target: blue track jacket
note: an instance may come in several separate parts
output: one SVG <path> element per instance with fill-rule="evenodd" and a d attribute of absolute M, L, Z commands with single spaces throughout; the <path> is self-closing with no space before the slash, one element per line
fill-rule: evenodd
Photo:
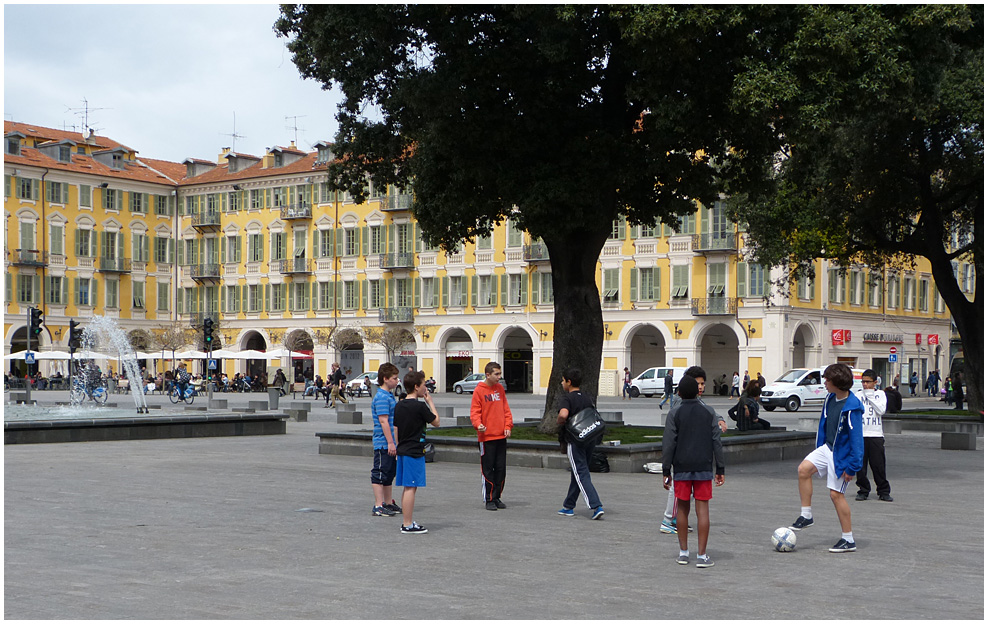
<path fill-rule="evenodd" d="M 850 393 L 840 414 L 838 426 L 834 442 L 833 454 L 835 470 L 838 477 L 845 473 L 853 475 L 862 469 L 864 448 L 863 439 L 863 419 L 864 407 L 853 392 Z M 829 394 L 823 405 L 816 443 L 818 448 L 826 443 L 826 423 L 827 415 L 826 406 L 833 394 Z"/>

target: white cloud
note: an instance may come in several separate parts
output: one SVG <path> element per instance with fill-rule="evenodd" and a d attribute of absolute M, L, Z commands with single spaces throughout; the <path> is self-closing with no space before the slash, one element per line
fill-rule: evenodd
<path fill-rule="evenodd" d="M 80 131 L 82 119 L 67 108 L 81 108 L 86 97 L 91 111 L 88 123 L 102 134 L 138 150 L 142 156 L 177 161 L 190 157 L 214 159 L 222 147 L 232 145 L 233 117 L 236 112 L 237 151 L 260 154 L 268 147 L 287 144 L 295 137 L 288 116 L 299 116 L 298 145 L 305 150 L 318 140 L 332 139 L 338 127 L 334 118 L 339 97 L 335 91 L 323 91 L 318 83 L 301 79 L 284 42 L 271 29 L 278 14 L 277 5 L 6 5 L 4 11 L 5 84 L 4 107 L 5 119 L 58 128 L 74 126 Z"/>

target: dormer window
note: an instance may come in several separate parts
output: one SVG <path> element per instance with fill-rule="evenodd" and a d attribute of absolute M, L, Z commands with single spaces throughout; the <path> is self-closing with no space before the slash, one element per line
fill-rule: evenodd
<path fill-rule="evenodd" d="M 275 153 L 274 156 L 274 167 L 279 167 L 283 166 L 283 160 L 284 162 L 283 154 L 279 153 Z"/>
<path fill-rule="evenodd" d="M 112 156 L 112 164 L 113 168 L 120 169 L 124 169 L 124 162 L 123 155 L 115 152 Z"/>
<path fill-rule="evenodd" d="M 20 141 L 18 137 L 14 136 L 15 137 L 8 137 L 6 140 L 6 146 L 5 153 L 12 155 L 20 155 Z"/>
<path fill-rule="evenodd" d="M 58 151 L 58 160 L 61 162 L 71 162 L 71 145 L 60 145 Z"/>

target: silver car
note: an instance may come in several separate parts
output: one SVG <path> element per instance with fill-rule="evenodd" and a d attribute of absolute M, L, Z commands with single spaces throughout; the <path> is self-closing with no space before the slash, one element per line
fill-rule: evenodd
<path fill-rule="evenodd" d="M 378 373 L 375 371 L 362 373 L 346 383 L 348 391 L 351 396 L 360 396 L 365 395 L 370 396 L 370 391 L 365 387 L 364 382 L 365 377 L 369 378 L 372 385 L 375 385 Z"/>
<path fill-rule="evenodd" d="M 455 383 L 453 387 L 455 393 L 460 394 L 466 392 L 471 392 L 476 388 L 478 384 L 484 381 L 485 375 L 481 373 L 472 373 L 465 378 Z"/>

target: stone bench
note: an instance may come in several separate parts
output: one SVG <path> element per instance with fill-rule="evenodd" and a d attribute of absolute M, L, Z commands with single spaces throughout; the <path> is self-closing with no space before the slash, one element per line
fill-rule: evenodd
<path fill-rule="evenodd" d="M 352 424 L 357 425 L 362 424 L 362 412 L 353 410 L 349 411 L 337 412 L 337 424 Z"/>
<path fill-rule="evenodd" d="M 268 401 L 248 401 L 248 408 L 252 409 L 256 411 L 266 411 L 269 409 L 268 405 Z"/>
<path fill-rule="evenodd" d="M 288 409 L 293 410 L 301 410 L 311 414 L 311 409 L 312 403 L 301 401 L 293 401 L 288 404 Z"/>
<path fill-rule="evenodd" d="M 203 412 L 208 411 L 209 408 L 204 406 L 185 406 L 184 409 L 186 411 L 199 411 Z"/>
<path fill-rule="evenodd" d="M 352 413 L 356 411 L 357 406 L 353 403 L 343 403 L 341 402 L 336 405 L 336 409 L 338 414 L 345 413 Z"/>
<path fill-rule="evenodd" d="M 210 410 L 228 410 L 228 399 L 209 399 L 207 403 Z"/>
<path fill-rule="evenodd" d="M 471 420 L 469 416 L 456 416 L 456 425 L 459 427 L 471 427 L 472 425 Z"/>
<path fill-rule="evenodd" d="M 302 409 L 286 409 L 284 413 L 291 420 L 297 422 L 307 422 L 308 420 L 309 411 Z"/>
<path fill-rule="evenodd" d="M 976 450 L 977 440 L 977 435 L 972 432 L 941 432 L 941 450 Z"/>

